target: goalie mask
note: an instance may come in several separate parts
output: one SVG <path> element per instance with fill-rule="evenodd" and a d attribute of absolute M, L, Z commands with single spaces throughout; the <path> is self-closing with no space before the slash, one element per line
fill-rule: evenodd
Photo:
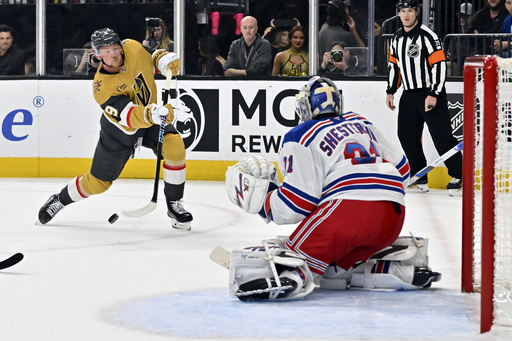
<path fill-rule="evenodd" d="M 321 115 L 324 116 L 339 116 L 342 112 L 342 96 L 334 82 L 327 78 L 316 76 L 309 80 L 308 84 L 300 90 L 300 91 L 296 96 L 296 112 L 302 122 L 308 121 Z"/>

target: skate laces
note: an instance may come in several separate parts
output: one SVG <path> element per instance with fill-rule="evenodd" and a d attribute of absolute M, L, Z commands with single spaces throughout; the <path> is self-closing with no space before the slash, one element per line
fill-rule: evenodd
<path fill-rule="evenodd" d="M 170 204 L 173 211 L 179 214 L 183 214 L 188 213 L 184 208 L 181 202 L 182 201 L 171 201 Z"/>
<path fill-rule="evenodd" d="M 49 204 L 50 205 L 46 208 L 46 212 L 52 217 L 61 210 L 64 206 L 57 197 L 53 202 Z"/>

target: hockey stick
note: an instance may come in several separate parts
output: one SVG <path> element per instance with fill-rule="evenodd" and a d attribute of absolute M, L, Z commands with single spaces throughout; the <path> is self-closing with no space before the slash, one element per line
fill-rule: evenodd
<path fill-rule="evenodd" d="M 218 246 L 214 248 L 210 254 L 210 259 L 221 266 L 227 269 L 229 269 L 230 261 L 230 252 L 227 250 L 219 246 Z"/>
<path fill-rule="evenodd" d="M 463 141 L 461 141 L 461 142 L 434 161 L 418 172 L 413 176 L 410 178 L 407 187 L 410 187 L 416 184 L 417 181 L 422 177 L 440 164 L 448 159 L 454 155 L 461 150 L 462 150 L 463 146 Z"/>
<path fill-rule="evenodd" d="M 162 149 L 164 133 L 165 123 L 165 118 L 161 121 L 159 133 L 157 149 L 157 155 L 155 175 L 154 179 L 153 194 L 151 200 L 148 204 L 141 208 L 129 211 L 122 211 L 122 214 L 128 217 L 139 217 L 147 214 L 151 212 L 156 209 L 157 203 L 158 191 L 160 176 L 160 172 L 162 157 Z M 166 83 L 165 88 L 163 92 L 163 103 L 167 105 L 168 96 L 170 96 L 171 80 L 173 75 L 171 71 L 168 70 L 166 79 Z M 176 81 L 175 86 L 177 88 L 177 83 Z M 176 88 L 176 97 L 177 95 L 177 90 Z"/>
<path fill-rule="evenodd" d="M 0 270 L 8 268 L 20 262 L 24 257 L 25 256 L 21 253 L 17 253 L 15 254 L 3 261 L 0 261 Z"/>

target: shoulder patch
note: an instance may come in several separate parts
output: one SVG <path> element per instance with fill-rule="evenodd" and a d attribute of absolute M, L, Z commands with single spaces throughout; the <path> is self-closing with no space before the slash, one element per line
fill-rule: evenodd
<path fill-rule="evenodd" d="M 99 92 L 100 90 L 101 85 L 102 81 L 100 80 L 96 80 L 93 84 L 93 89 L 95 92 Z"/>

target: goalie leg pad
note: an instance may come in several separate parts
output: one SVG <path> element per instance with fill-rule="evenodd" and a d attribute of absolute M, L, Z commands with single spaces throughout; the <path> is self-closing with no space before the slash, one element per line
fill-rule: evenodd
<path fill-rule="evenodd" d="M 370 257 L 371 260 L 380 260 L 399 261 L 406 265 L 412 265 L 418 267 L 428 267 L 429 260 L 428 253 L 428 245 L 429 239 L 417 237 L 415 238 L 408 236 L 400 236 L 392 245 L 385 248 Z"/>
<path fill-rule="evenodd" d="M 236 295 L 241 301 L 256 301 L 270 299 L 282 299 L 291 295 L 298 287 L 298 283 L 291 279 L 286 277 L 280 277 L 281 286 L 279 286 L 274 279 L 264 278 L 253 280 L 240 285 Z"/>
<path fill-rule="evenodd" d="M 230 294 L 243 300 L 282 299 L 295 299 L 304 297 L 314 289 L 314 284 L 312 275 L 303 257 L 289 250 L 283 250 L 276 244 L 265 241 L 266 248 L 262 246 L 246 248 L 247 249 L 233 249 L 230 255 L 229 272 Z M 279 271 L 275 272 L 276 267 Z M 274 270 L 271 268 L 274 264 Z"/>
<path fill-rule="evenodd" d="M 412 285 L 414 275 L 414 265 L 406 265 L 401 262 L 391 261 L 380 261 L 370 260 L 355 269 L 351 281 L 351 286 L 369 289 L 380 289 L 407 290 L 416 289 L 419 287 Z"/>

